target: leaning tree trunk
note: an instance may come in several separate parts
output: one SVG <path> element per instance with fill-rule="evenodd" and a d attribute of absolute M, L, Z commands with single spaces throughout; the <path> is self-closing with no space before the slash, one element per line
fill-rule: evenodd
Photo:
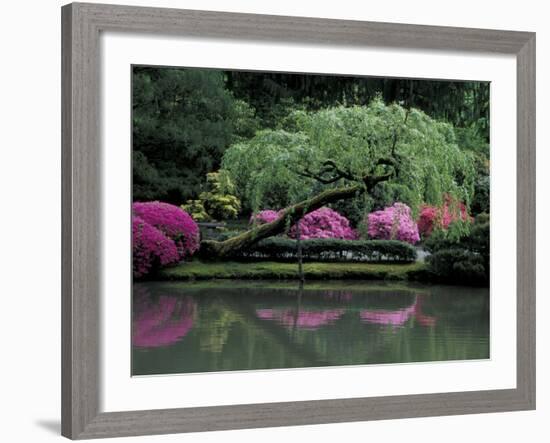
<path fill-rule="evenodd" d="M 206 258 L 221 258 L 232 255 L 234 252 L 248 248 L 252 246 L 263 239 L 283 233 L 287 227 L 287 223 L 293 225 L 305 215 L 330 203 L 354 197 L 365 191 L 365 187 L 361 185 L 355 185 L 344 187 L 330 189 L 322 192 L 311 198 L 298 203 L 287 208 L 282 212 L 279 218 L 270 223 L 264 224 L 251 229 L 241 234 L 223 241 L 206 240 L 201 242 L 201 255 Z"/>

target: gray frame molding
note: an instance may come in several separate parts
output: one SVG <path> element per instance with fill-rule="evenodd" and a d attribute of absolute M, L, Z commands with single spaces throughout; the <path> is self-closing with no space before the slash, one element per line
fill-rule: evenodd
<path fill-rule="evenodd" d="M 535 33 L 305 18 L 77 3 L 62 7 L 62 435 L 75 439 L 330 423 L 398 418 L 524 410 L 535 409 Z M 372 46 L 510 54 L 517 56 L 517 228 L 517 389 L 311 401 L 141 411 L 103 412 L 99 411 L 99 385 L 100 211 L 99 86 L 99 34 L 103 31 L 189 35 L 217 38 L 264 40 L 349 46 Z"/>

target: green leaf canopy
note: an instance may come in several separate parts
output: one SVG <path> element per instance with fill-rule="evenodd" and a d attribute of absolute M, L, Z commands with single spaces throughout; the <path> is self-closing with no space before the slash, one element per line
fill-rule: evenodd
<path fill-rule="evenodd" d="M 252 139 L 233 144 L 223 155 L 222 166 L 230 175 L 246 208 L 252 210 L 263 208 L 282 208 L 329 188 L 362 183 L 369 194 L 383 190 L 409 205 L 416 213 L 422 203 L 440 204 L 443 195 L 448 194 L 470 204 L 472 198 L 475 173 L 471 152 L 458 146 L 453 127 L 448 123 L 434 120 L 421 111 L 413 108 L 408 110 L 397 104 L 386 105 L 379 99 L 375 99 L 368 106 L 336 107 L 315 111 L 295 111 L 287 119 L 283 129 L 259 131 Z M 371 186 L 366 178 L 385 175 L 391 176 L 387 181 L 376 182 Z"/>

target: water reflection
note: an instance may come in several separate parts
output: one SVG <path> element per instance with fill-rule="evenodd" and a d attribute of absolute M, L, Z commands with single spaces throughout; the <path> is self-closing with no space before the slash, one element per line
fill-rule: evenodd
<path fill-rule="evenodd" d="M 403 327 L 412 317 L 422 326 L 434 326 L 436 323 L 436 317 L 427 315 L 422 312 L 423 295 L 417 295 L 414 303 L 406 308 L 394 310 L 361 310 L 359 314 L 362 321 L 367 323 L 385 325 L 389 325 L 397 327 Z"/>
<path fill-rule="evenodd" d="M 193 326 L 194 317 L 196 310 L 196 304 L 192 297 L 186 296 L 182 297 L 177 295 L 161 295 L 157 298 L 153 298 L 145 287 L 136 287 L 134 292 L 132 331 L 132 342 L 134 347 L 152 348 L 171 345 L 179 340 L 187 334 Z"/>
<path fill-rule="evenodd" d="M 295 285 L 278 282 L 245 282 L 234 281 L 230 283 L 168 283 L 154 282 L 134 284 L 132 329 L 132 368 L 135 375 L 236 370 L 429 361 L 489 358 L 489 295 L 487 289 L 437 286 L 391 285 L 374 282 L 329 282 L 307 285 L 300 291 Z"/>
<path fill-rule="evenodd" d="M 263 320 L 274 320 L 280 324 L 287 327 L 296 327 L 306 329 L 314 330 L 324 326 L 332 324 L 344 314 L 345 310 L 341 309 L 323 310 L 319 311 L 307 310 L 294 311 L 289 309 L 285 310 L 281 309 L 256 309 L 256 315 Z"/>

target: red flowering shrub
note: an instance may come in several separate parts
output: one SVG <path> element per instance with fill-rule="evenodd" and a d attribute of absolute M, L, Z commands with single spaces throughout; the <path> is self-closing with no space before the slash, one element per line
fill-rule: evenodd
<path fill-rule="evenodd" d="M 180 260 L 192 255 L 199 247 L 199 230 L 198 226 L 187 212 L 177 206 L 161 202 L 156 201 L 152 202 L 135 202 L 132 207 L 133 215 L 139 217 L 149 224 L 157 229 L 174 242 Z"/>
<path fill-rule="evenodd" d="M 433 230 L 438 228 L 444 230 L 448 229 L 449 225 L 454 222 L 459 220 L 471 222 L 472 220 L 468 213 L 465 205 L 461 202 L 457 202 L 449 196 L 445 196 L 443 205 L 439 207 L 424 205 L 421 209 L 420 215 L 418 221 L 418 227 L 420 234 L 424 237 L 429 237 L 433 231 Z"/>
<path fill-rule="evenodd" d="M 299 222 L 301 239 L 308 239 L 331 238 L 350 240 L 354 240 L 359 237 L 353 228 L 351 228 L 349 220 L 335 211 L 327 207 L 323 207 L 305 215 Z M 293 226 L 289 233 L 289 237 L 293 238 L 297 237 L 296 226 Z"/>
<path fill-rule="evenodd" d="M 385 240 L 399 240 L 412 244 L 416 244 L 420 239 L 417 225 L 412 218 L 411 209 L 406 205 L 397 201 L 394 205 L 387 207 L 383 210 L 375 211 L 369 214 L 366 221 L 367 225 L 367 231 L 370 238 Z"/>
<path fill-rule="evenodd" d="M 165 236 L 162 232 L 145 221 L 141 217 L 133 216 L 132 221 L 133 273 L 135 277 L 141 277 L 149 273 L 154 267 L 163 266 L 177 262 L 179 259 L 177 248 L 173 240 Z"/>

